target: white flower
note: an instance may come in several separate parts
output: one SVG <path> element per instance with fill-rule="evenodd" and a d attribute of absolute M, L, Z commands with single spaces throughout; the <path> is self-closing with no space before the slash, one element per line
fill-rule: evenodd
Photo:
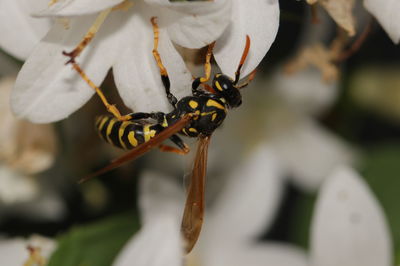
<path fill-rule="evenodd" d="M 207 208 L 204 226 L 197 245 L 189 256 L 188 261 L 194 260 L 208 266 L 216 265 L 220 266 L 251 265 L 277 265 L 274 261 L 285 261 L 290 265 L 306 265 L 298 261 L 305 261 L 303 253 L 295 248 L 278 244 L 257 243 L 257 238 L 272 222 L 282 193 L 283 183 L 279 176 L 281 169 L 275 158 L 274 154 L 262 145 L 244 162 L 233 168 L 226 186 L 213 205 Z M 129 241 L 116 260 L 114 265 L 122 266 L 131 264 L 154 266 L 158 265 L 169 266 L 175 266 L 182 265 L 183 247 L 180 237 L 179 226 L 183 207 L 184 197 L 180 188 L 170 182 L 163 176 L 148 173 L 143 176 L 140 202 L 143 220 L 143 226 L 140 232 Z"/>
<path fill-rule="evenodd" d="M 0 239 L 0 257 L 3 265 L 15 266 L 20 265 L 45 265 L 45 263 L 55 249 L 57 244 L 51 239 L 36 235 L 34 235 L 26 239 L 19 238 L 11 239 Z"/>
<path fill-rule="evenodd" d="M 51 19 L 42 19 L 31 17 L 30 14 L 46 8 L 49 0 L 37 0 L 33 1 L 27 0 L 0 0 L 0 48 L 4 49 L 7 52 L 21 60 L 25 60 L 32 51 L 34 47 L 46 33 L 49 29 L 51 25 Z"/>
<path fill-rule="evenodd" d="M 400 40 L 400 19 L 399 15 L 400 9 L 400 2 L 397 0 L 364 0 L 364 5 L 367 10 L 376 18 L 387 33 L 390 37 L 394 43 L 399 44 Z"/>
<path fill-rule="evenodd" d="M 391 266 L 393 258 L 392 249 L 392 244 L 388 227 L 383 211 L 368 187 L 359 175 L 349 168 L 343 167 L 336 170 L 326 181 L 322 187 L 319 194 L 314 212 L 311 228 L 311 245 L 308 265 L 313 266 Z M 285 261 L 275 263 L 275 265 L 286 266 Z"/>
<path fill-rule="evenodd" d="M 19 173 L 0 163 L 0 206 L 12 204 L 29 201 L 38 196 L 39 192 L 38 184 L 36 183 L 34 179 Z M 1 212 L 2 207 L 0 211 Z"/>
<path fill-rule="evenodd" d="M 0 123 L 3 127 L 0 131 L 0 222 L 7 216 L 22 216 L 32 219 L 57 220 L 65 214 L 65 207 L 59 195 L 40 185 L 37 179 L 34 175 L 48 169 L 54 162 L 56 150 L 56 139 L 55 134 L 51 125 L 38 125 L 16 119 L 11 112 L 9 104 L 9 97 L 11 89 L 15 81 L 15 77 L 8 77 L 0 80 Z"/>
<path fill-rule="evenodd" d="M 297 186 L 309 191 L 316 191 L 327 176 L 339 165 L 350 165 L 355 163 L 357 158 L 355 151 L 344 141 L 320 125 L 314 118 L 323 113 L 332 105 L 336 98 L 338 91 L 338 82 L 328 83 L 323 81 L 317 69 L 308 68 L 295 74 L 286 75 L 281 72 L 275 73 L 271 85 L 273 89 L 272 96 L 275 101 L 266 120 L 265 136 L 271 146 L 277 154 L 288 175 Z"/>
<path fill-rule="evenodd" d="M 347 168 L 340 168 L 333 173 L 322 187 L 315 207 L 311 230 L 311 245 L 310 264 L 317 266 L 334 266 L 338 265 L 345 266 L 392 266 L 392 245 L 388 226 L 382 209 L 372 193 L 360 176 L 351 169 Z"/>
<path fill-rule="evenodd" d="M 356 174 L 352 169 L 344 167 L 336 170 L 333 174 L 329 176 L 324 184 L 321 188 L 314 211 L 314 215 L 311 227 L 311 242 L 310 253 L 306 263 L 303 259 L 299 259 L 297 263 L 305 263 L 301 265 L 318 266 L 392 266 L 392 245 L 388 228 L 383 212 L 377 201 L 361 177 Z M 286 266 L 295 265 L 294 262 L 288 263 L 285 259 L 278 258 L 272 265 Z M 293 254 L 278 248 L 276 252 L 284 257 L 286 252 L 288 257 Z"/>
<path fill-rule="evenodd" d="M 240 0 L 216 0 L 212 2 L 179 2 L 171 3 L 166 0 L 135 0 L 132 7 L 127 10 L 120 9 L 112 11 L 91 43 L 77 59 L 85 71 L 95 84 L 100 84 L 111 67 L 121 96 L 125 104 L 135 111 L 167 111 L 169 107 L 161 81 L 158 69 L 152 54 L 153 44 L 153 33 L 149 18 L 157 15 L 160 28 L 160 37 L 159 50 L 171 80 L 171 91 L 179 98 L 190 93 L 191 77 L 182 59 L 171 42 L 190 48 L 199 48 L 215 40 L 222 34 L 215 47 L 215 57 L 223 72 L 232 76 L 237 66 L 244 47 L 246 33 L 250 36 L 252 42 L 249 57 L 243 69 L 243 77 L 251 72 L 258 64 L 268 50 L 276 35 L 279 17 L 278 0 L 251 0 L 244 3 Z M 97 16 L 96 12 L 123 2 L 112 0 L 93 1 L 77 0 L 59 0 L 39 14 L 49 16 L 68 16 L 68 21 L 59 19 L 35 49 L 24 65 L 18 77 L 12 99 L 13 109 L 17 115 L 35 122 L 50 122 L 65 118 L 84 104 L 95 93 L 71 68 L 64 65 L 66 58 L 62 55 L 62 51 L 70 51 L 78 44 Z"/>

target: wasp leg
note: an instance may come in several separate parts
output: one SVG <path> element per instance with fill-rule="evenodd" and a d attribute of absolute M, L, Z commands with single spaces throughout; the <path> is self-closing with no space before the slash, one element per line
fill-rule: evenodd
<path fill-rule="evenodd" d="M 183 142 L 183 141 L 180 137 L 176 135 L 172 135 L 170 138 L 170 140 L 176 144 L 185 154 L 189 152 L 190 150 L 189 146 Z"/>
<path fill-rule="evenodd" d="M 162 82 L 165 88 L 166 94 L 169 102 L 174 108 L 176 107 L 177 99 L 170 91 L 170 81 L 168 75 L 168 73 L 162 62 L 158 49 L 159 33 L 158 26 L 156 21 L 156 17 L 151 17 L 151 22 L 153 27 L 154 37 L 154 47 L 152 52 L 160 71 L 161 77 Z"/>
<path fill-rule="evenodd" d="M 96 34 L 107 17 L 113 9 L 114 8 L 108 8 L 100 13 L 97 17 L 95 21 L 83 38 L 81 42 L 79 43 L 75 49 L 70 52 L 67 52 L 63 51 L 64 55 L 70 58 L 67 62 L 66 64 L 74 63 L 75 62 L 75 58 L 78 57 L 85 47 L 89 44 Z"/>
<path fill-rule="evenodd" d="M 97 94 L 98 95 L 105 106 L 108 112 L 112 113 L 118 120 L 123 121 L 129 120 L 129 117 L 123 116 L 122 116 L 120 112 L 115 105 L 109 103 L 103 93 L 101 89 L 97 86 L 94 83 L 80 67 L 75 61 L 71 62 L 73 68 L 91 88 L 95 90 Z"/>
<path fill-rule="evenodd" d="M 164 145 L 164 144 L 159 145 L 159 149 L 164 152 L 173 152 L 178 154 L 183 155 L 187 154 L 190 150 L 190 149 L 188 145 L 184 143 L 180 137 L 176 135 L 172 135 L 169 139 L 180 148 L 173 147 L 168 145 Z"/>
<path fill-rule="evenodd" d="M 206 60 L 204 66 L 204 70 L 205 74 L 204 77 L 199 77 L 194 79 L 192 83 L 192 94 L 194 95 L 198 95 L 199 93 L 199 85 L 206 82 L 210 79 L 211 73 L 211 61 L 212 53 L 215 43 L 215 41 L 208 46 L 208 48 L 206 56 Z"/>
<path fill-rule="evenodd" d="M 161 150 L 159 151 L 166 152 L 171 152 L 181 155 L 185 155 L 189 152 L 185 150 L 185 151 L 180 149 L 180 148 L 173 147 L 168 145 L 162 144 L 161 144 L 157 147 Z"/>

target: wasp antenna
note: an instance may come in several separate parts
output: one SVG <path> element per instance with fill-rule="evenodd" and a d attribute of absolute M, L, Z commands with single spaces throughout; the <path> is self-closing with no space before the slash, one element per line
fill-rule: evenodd
<path fill-rule="evenodd" d="M 255 77 L 257 70 L 258 69 L 254 69 L 249 75 L 247 81 L 243 83 L 238 85 L 237 88 L 240 89 L 241 89 L 247 86 Z"/>
<path fill-rule="evenodd" d="M 242 55 L 240 62 L 237 69 L 235 73 L 235 79 L 234 83 L 235 85 L 239 82 L 240 76 L 240 71 L 247 57 L 249 51 L 250 45 L 250 39 L 249 35 L 246 35 L 246 43 L 245 48 Z"/>
<path fill-rule="evenodd" d="M 105 173 L 114 169 L 115 168 L 111 165 L 109 165 L 97 171 L 82 178 L 77 182 L 78 184 L 82 184 L 91 179 Z"/>

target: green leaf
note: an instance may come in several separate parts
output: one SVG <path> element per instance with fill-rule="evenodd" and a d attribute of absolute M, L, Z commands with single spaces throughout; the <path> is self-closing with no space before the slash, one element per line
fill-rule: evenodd
<path fill-rule="evenodd" d="M 50 259 L 48 266 L 109 266 L 128 239 L 139 229 L 139 224 L 137 220 L 132 214 L 125 214 L 109 218 L 102 221 L 82 226 L 75 227 L 60 237 L 58 243 L 58 249 L 55 251 Z"/>
<path fill-rule="evenodd" d="M 394 243 L 396 260 L 396 265 L 400 264 L 400 213 L 399 209 L 400 195 L 400 143 L 389 143 L 391 144 L 381 146 L 367 151 L 367 154 L 362 166 L 362 175 L 363 175 L 380 202 L 383 208 L 387 218 L 391 231 Z"/>
<path fill-rule="evenodd" d="M 300 193 L 296 198 L 296 203 L 293 207 L 292 212 L 289 218 L 288 234 L 290 242 L 300 246 L 306 249 L 309 247 L 309 242 L 311 223 L 314 208 L 316 197 L 314 194 Z"/>

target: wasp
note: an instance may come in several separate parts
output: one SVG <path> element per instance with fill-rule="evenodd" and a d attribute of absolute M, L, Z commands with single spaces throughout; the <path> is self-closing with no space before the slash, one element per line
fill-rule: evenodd
<path fill-rule="evenodd" d="M 157 147 L 163 151 L 174 152 L 180 154 L 185 154 L 189 153 L 189 148 L 178 135 L 197 138 L 198 144 L 188 189 L 181 227 L 182 234 L 186 240 L 186 251 L 189 253 L 195 245 L 200 233 L 204 217 L 205 200 L 204 195 L 208 148 L 212 134 L 223 122 L 227 114 L 228 109 L 239 107 L 242 102 L 241 89 L 248 85 L 255 75 L 253 71 L 246 82 L 239 84 L 240 76 L 240 71 L 248 54 L 250 46 L 250 38 L 246 35 L 246 44 L 242 56 L 235 74 L 235 80 L 226 75 L 219 73 L 214 76 L 211 86 L 207 85 L 211 75 L 211 60 L 214 43 L 209 45 L 204 66 L 206 76 L 195 78 L 192 83 L 192 95 L 178 100 L 170 91 L 170 84 L 168 73 L 161 60 L 158 50 L 158 27 L 155 16 L 151 20 L 154 34 L 154 44 L 153 55 L 159 68 L 162 82 L 165 88 L 166 96 L 173 109 L 170 113 L 156 112 L 148 113 L 138 112 L 125 115 L 121 115 L 115 106 L 108 104 L 98 87 L 93 84 L 73 58 L 67 63 L 72 63 L 74 68 L 100 96 L 108 109 L 115 116 L 99 116 L 96 120 L 95 127 L 101 137 L 107 142 L 115 146 L 129 151 L 120 157 L 114 160 L 107 166 L 81 180 L 83 182 L 95 176 L 102 174 L 142 155 L 153 148 Z M 169 146 L 161 143 L 168 138 L 178 147 Z"/>

